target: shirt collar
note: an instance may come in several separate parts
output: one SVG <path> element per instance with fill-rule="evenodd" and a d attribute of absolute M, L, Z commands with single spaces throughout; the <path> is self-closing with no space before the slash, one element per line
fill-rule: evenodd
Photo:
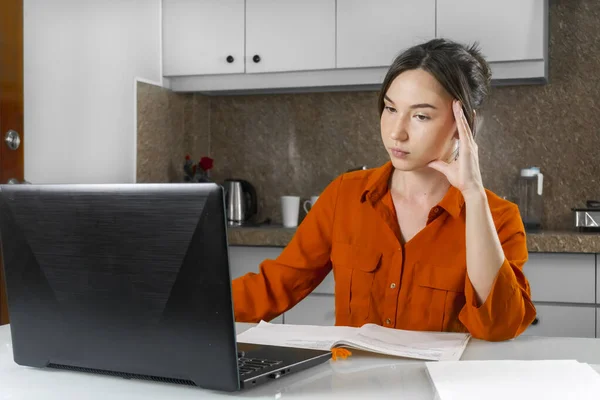
<path fill-rule="evenodd" d="M 360 201 L 363 202 L 368 199 L 373 204 L 377 203 L 389 190 L 389 180 L 393 170 L 393 164 L 389 161 L 380 167 L 373 170 L 368 179 L 364 190 L 362 191 Z M 449 189 L 443 198 L 438 204 L 454 218 L 459 217 L 464 205 L 464 198 L 458 189 L 451 185 Z"/>

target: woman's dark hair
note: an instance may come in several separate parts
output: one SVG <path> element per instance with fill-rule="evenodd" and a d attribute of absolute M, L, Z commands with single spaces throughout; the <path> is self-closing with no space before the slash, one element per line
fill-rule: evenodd
<path fill-rule="evenodd" d="M 460 101 L 473 134 L 475 136 L 474 117 L 473 111 L 480 108 L 489 90 L 491 77 L 491 71 L 489 66 L 478 49 L 478 45 L 474 44 L 469 47 L 446 39 L 434 39 L 425 43 L 409 48 L 396 58 L 389 69 L 383 82 L 382 89 L 379 95 L 378 104 L 380 115 L 384 112 L 384 97 L 393 80 L 403 72 L 410 70 L 421 69 L 433 75 L 449 94 Z"/>

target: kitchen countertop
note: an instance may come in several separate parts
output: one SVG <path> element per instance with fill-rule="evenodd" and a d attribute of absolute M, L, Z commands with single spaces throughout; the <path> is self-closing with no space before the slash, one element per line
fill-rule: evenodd
<path fill-rule="evenodd" d="M 0 326 L 0 379 L 1 397 L 7 399 L 67 399 L 71 398 L 144 400 L 149 399 L 223 399 L 240 398 L 271 399 L 290 398 L 299 399 L 362 399 L 377 398 L 431 400 L 435 399 L 435 392 L 428 378 L 424 361 L 404 359 L 355 351 L 347 360 L 331 361 L 249 390 L 235 393 L 216 392 L 193 387 L 108 376 L 61 370 L 48 370 L 19 366 L 13 360 L 11 340 L 9 326 Z M 514 340 L 494 343 L 471 339 L 461 359 L 466 360 L 499 360 L 506 359 L 519 360 L 572 359 L 591 364 L 598 372 L 600 361 L 600 340 L 579 338 L 551 338 L 523 336 Z M 247 324 L 236 324 L 238 333 L 252 326 Z"/>
<path fill-rule="evenodd" d="M 529 252 L 580 253 L 600 253 L 600 233 L 582 233 L 574 231 L 541 231 L 534 233 L 527 233 L 527 243 Z M 292 238 L 296 230 L 295 228 L 287 228 L 276 225 L 264 225 L 266 226 L 244 227 L 232 227 L 228 228 L 229 245 L 240 246 L 258 246 L 285 247 Z"/>

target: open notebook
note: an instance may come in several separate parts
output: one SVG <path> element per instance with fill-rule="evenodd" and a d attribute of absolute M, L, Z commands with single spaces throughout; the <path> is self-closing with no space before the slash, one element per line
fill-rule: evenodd
<path fill-rule="evenodd" d="M 348 327 L 272 324 L 262 321 L 258 325 L 238 335 L 237 340 L 242 343 L 247 343 L 324 350 L 329 350 L 340 347 L 402 357 L 434 361 L 456 361 L 460 359 L 470 338 L 469 334 L 461 333 L 409 331 L 382 327 L 374 324 L 367 324 L 359 328 Z"/>

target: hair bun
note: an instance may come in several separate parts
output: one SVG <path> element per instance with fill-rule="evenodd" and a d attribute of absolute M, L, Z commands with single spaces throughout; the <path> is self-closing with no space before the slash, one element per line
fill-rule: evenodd
<path fill-rule="evenodd" d="M 475 42 L 470 46 L 466 48 L 467 52 L 476 60 L 480 68 L 480 72 L 486 83 L 488 85 L 491 83 L 492 75 L 491 67 L 482 54 L 479 47 L 479 43 Z"/>

